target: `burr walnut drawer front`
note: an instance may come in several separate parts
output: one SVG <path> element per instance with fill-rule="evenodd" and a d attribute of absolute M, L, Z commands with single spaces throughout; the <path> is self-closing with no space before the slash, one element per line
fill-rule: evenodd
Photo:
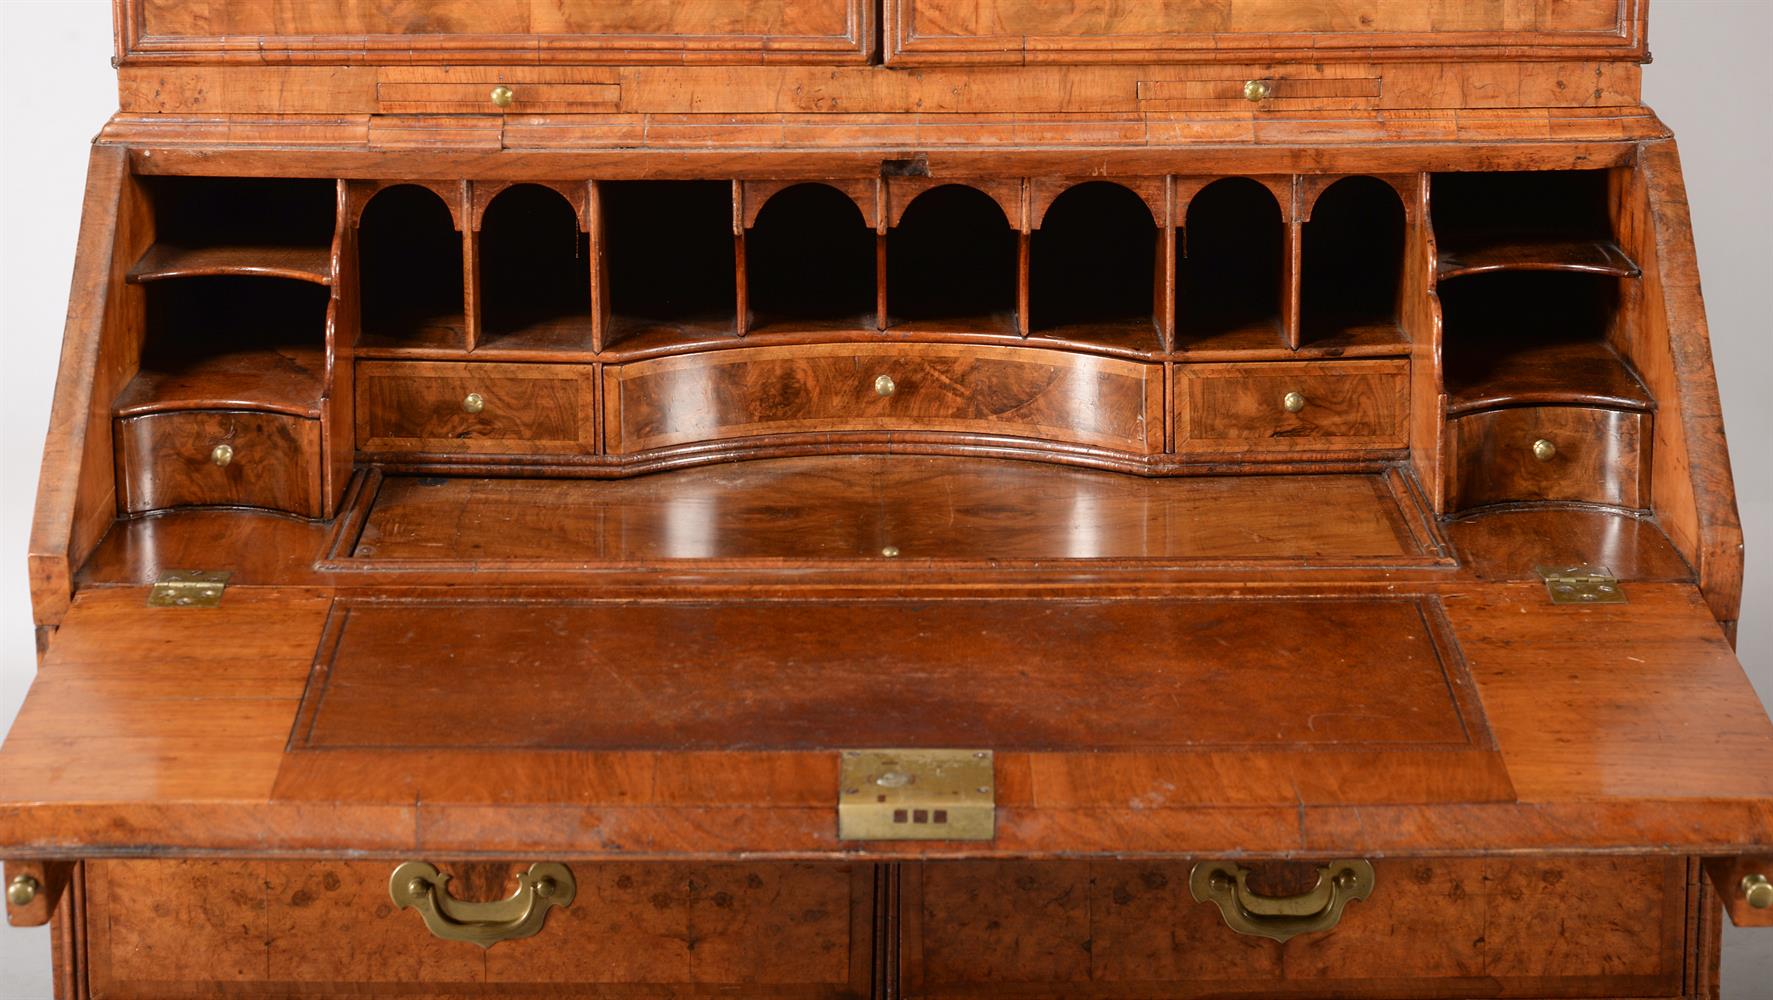
<path fill-rule="evenodd" d="M 1507 502 L 1576 501 L 1642 509 L 1649 501 L 1651 415 L 1643 412 L 1577 406 L 1538 406 L 1482 411 L 1448 421 L 1452 438 L 1449 494 L 1454 510 Z"/>
<path fill-rule="evenodd" d="M 936 862 L 905 866 L 902 877 L 902 997 L 933 998 L 1065 997 L 1069 1000 L 1227 997 L 1352 998 L 1600 998 L 1685 996 L 1689 918 L 1697 889 L 1685 858 L 1530 858 L 1382 860 L 1373 863 L 1374 881 L 1368 898 L 1347 903 L 1333 929 L 1299 934 L 1284 942 L 1231 930 L 1213 902 L 1196 902 L 1191 891 L 1192 862 Z M 1251 893 L 1292 897 L 1316 881 L 1316 866 L 1246 863 Z"/>
<path fill-rule="evenodd" d="M 1354 454 L 1396 451 L 1408 446 L 1408 363 L 1400 360 L 1373 361 L 1179 365 L 1175 368 L 1176 450 L 1185 454 L 1257 454 L 1280 455 Z"/>
<path fill-rule="evenodd" d="M 859 434 L 899 439 L 918 433 L 1006 436 L 1137 454 L 1162 450 L 1161 368 L 1139 362 L 1027 348 L 909 345 L 737 349 L 609 366 L 605 376 L 605 421 L 609 451 L 624 453 L 763 435 Z"/>
<path fill-rule="evenodd" d="M 357 447 L 363 452 L 381 454 L 484 455 L 499 454 L 532 455 L 588 454 L 596 450 L 593 367 L 578 365 L 398 362 L 361 362 L 356 367 Z"/>
<path fill-rule="evenodd" d="M 257 411 L 191 410 L 126 417 L 115 420 L 116 475 L 121 507 L 129 513 L 193 505 L 261 507 L 315 518 L 323 514 L 319 420 Z"/>
<path fill-rule="evenodd" d="M 94 999 L 135 998 L 314 996 L 491 996 L 612 998 L 714 996 L 808 1000 L 865 1000 L 872 975 L 874 869 L 864 864 L 771 864 L 577 863 L 568 866 L 574 885 L 569 903 L 549 908 L 537 934 L 483 946 L 434 936 L 417 908 L 399 908 L 389 894 L 395 862 L 130 860 L 87 863 L 86 943 Z M 494 901 L 522 893 L 516 878 L 529 864 L 440 864 L 451 899 Z"/>

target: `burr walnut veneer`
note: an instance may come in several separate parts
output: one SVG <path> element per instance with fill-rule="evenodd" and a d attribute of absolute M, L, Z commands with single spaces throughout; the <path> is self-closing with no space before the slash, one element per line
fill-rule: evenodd
<path fill-rule="evenodd" d="M 1720 921 L 1773 925 L 1773 729 L 1733 656 L 1743 554 L 1674 139 L 1638 98 L 1649 21 L 1644 0 L 1053 3 L 1028 0 L 746 0 L 742 2 L 117 0 L 119 110 L 93 146 L 65 341 L 29 556 L 42 669 L 0 753 L 0 844 L 13 923 L 52 923 L 60 997 L 503 996 L 838 998 L 1713 998 Z"/>

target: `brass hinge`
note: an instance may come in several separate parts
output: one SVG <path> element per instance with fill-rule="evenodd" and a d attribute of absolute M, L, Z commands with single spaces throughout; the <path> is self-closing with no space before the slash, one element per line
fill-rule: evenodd
<path fill-rule="evenodd" d="M 995 788 L 993 752 L 986 750 L 845 750 L 840 759 L 839 840 L 991 840 L 995 834 Z"/>
<path fill-rule="evenodd" d="M 1608 568 L 1580 565 L 1568 567 L 1538 567 L 1538 571 L 1545 582 L 1553 604 L 1624 604 L 1627 600 L 1618 580 Z"/>
<path fill-rule="evenodd" d="M 149 592 L 147 604 L 152 607 L 174 607 L 213 608 L 219 605 L 231 574 L 227 571 L 168 570 L 159 577 Z"/>

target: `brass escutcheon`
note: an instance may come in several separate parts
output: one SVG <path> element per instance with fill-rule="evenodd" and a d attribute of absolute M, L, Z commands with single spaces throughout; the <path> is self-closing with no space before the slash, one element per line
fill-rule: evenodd
<path fill-rule="evenodd" d="M 1320 880 L 1311 891 L 1292 897 L 1264 897 L 1251 892 L 1246 883 L 1251 870 L 1230 862 L 1200 862 L 1190 872 L 1190 892 L 1196 901 L 1216 904 L 1227 926 L 1239 934 L 1262 937 L 1283 942 L 1301 934 L 1329 930 L 1337 925 L 1348 902 L 1367 899 L 1375 887 L 1375 875 L 1371 863 L 1363 860 L 1339 860 L 1318 866 Z"/>
<path fill-rule="evenodd" d="M 1547 439 L 1542 438 L 1534 440 L 1530 448 L 1535 459 L 1541 462 L 1548 462 L 1557 455 L 1557 449 L 1555 444 Z"/>
<path fill-rule="evenodd" d="M 499 108 L 508 108 L 514 103 L 515 97 L 514 91 L 509 87 L 502 84 L 493 88 L 490 94 L 490 101 Z"/>
<path fill-rule="evenodd" d="M 390 875 L 389 894 L 400 909 L 416 908 L 432 934 L 440 939 L 466 941 L 488 948 L 499 942 L 533 936 L 541 930 L 549 908 L 570 906 L 576 894 L 576 881 L 567 866 L 550 862 L 536 863 L 518 877 L 518 889 L 511 897 L 493 902 L 468 902 L 455 899 L 446 892 L 449 876 L 426 862 L 410 861 L 399 865 Z"/>

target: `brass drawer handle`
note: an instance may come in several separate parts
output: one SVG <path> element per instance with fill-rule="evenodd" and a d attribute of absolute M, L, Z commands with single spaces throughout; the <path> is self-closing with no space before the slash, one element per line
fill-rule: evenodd
<path fill-rule="evenodd" d="M 1300 412 L 1305 408 L 1307 401 L 1303 394 L 1297 391 L 1290 391 L 1285 394 L 1282 401 L 1283 408 L 1286 412 L 1296 414 Z"/>
<path fill-rule="evenodd" d="M 896 383 L 890 375 L 881 374 L 873 381 L 874 389 L 877 395 L 884 398 L 892 396 L 896 390 Z"/>
<path fill-rule="evenodd" d="M 224 468 L 231 464 L 235 456 L 234 450 L 228 443 L 216 444 L 210 453 L 210 460 L 215 466 Z"/>
<path fill-rule="evenodd" d="M 576 881 L 567 866 L 550 862 L 536 863 L 518 877 L 518 889 L 511 897 L 495 902 L 465 902 L 449 896 L 446 890 L 450 877 L 426 862 L 412 861 L 399 865 L 390 876 L 389 894 L 399 909 L 416 908 L 432 934 L 440 939 L 472 942 L 486 949 L 499 942 L 532 936 L 541 930 L 549 908 L 570 906 L 576 894 Z"/>
<path fill-rule="evenodd" d="M 508 108 L 514 103 L 515 97 L 514 91 L 509 87 L 502 84 L 494 87 L 490 93 L 490 101 L 499 108 Z"/>
<path fill-rule="evenodd" d="M 482 395 L 472 391 L 462 400 L 462 409 L 468 414 L 479 414 L 485 409 L 485 402 Z"/>
<path fill-rule="evenodd" d="M 1548 462 L 1557 455 L 1557 449 L 1554 443 L 1547 439 L 1539 438 L 1532 443 L 1531 450 L 1533 457 L 1540 462 Z"/>
<path fill-rule="evenodd" d="M 1229 862 L 1200 862 L 1190 873 L 1190 890 L 1196 902 L 1212 902 L 1218 907 L 1226 924 L 1236 933 L 1284 942 L 1298 935 L 1327 930 L 1336 927 L 1348 902 L 1367 899 L 1376 885 L 1372 864 L 1363 860 L 1340 860 L 1318 866 L 1320 880 L 1312 890 L 1294 897 L 1268 897 L 1252 894 L 1246 883 L 1251 870 Z"/>
<path fill-rule="evenodd" d="M 1270 81 L 1258 79 L 1253 79 L 1245 82 L 1242 93 L 1245 99 L 1253 103 L 1257 103 L 1269 99 L 1272 95 L 1273 89 Z"/>

